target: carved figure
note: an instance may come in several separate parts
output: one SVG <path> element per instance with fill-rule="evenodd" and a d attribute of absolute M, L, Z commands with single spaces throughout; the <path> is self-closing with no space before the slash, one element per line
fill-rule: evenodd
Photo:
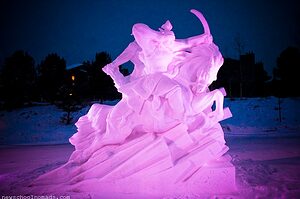
<path fill-rule="evenodd" d="M 165 193 L 202 193 L 208 190 L 212 192 L 221 192 L 218 187 L 222 184 L 224 192 L 234 190 L 234 167 L 229 163 L 229 159 L 221 158 L 228 148 L 225 144 L 224 135 L 219 121 L 232 116 L 228 108 L 223 109 L 223 101 L 226 94 L 224 89 L 209 90 L 208 86 L 217 78 L 217 73 L 223 62 L 223 58 L 218 48 L 213 42 L 207 22 L 200 12 L 191 10 L 199 19 L 205 28 L 203 34 L 185 39 L 176 39 L 170 21 L 166 21 L 157 32 L 144 24 L 138 23 L 133 26 L 132 31 L 135 41 L 131 42 L 128 46 L 114 61 L 103 68 L 104 72 L 111 76 L 122 95 L 122 99 L 114 106 L 94 104 L 86 115 L 81 117 L 76 124 L 79 131 L 70 138 L 70 142 L 76 147 L 70 158 L 69 162 L 60 168 L 39 178 L 35 183 L 46 184 L 51 184 L 49 180 L 55 178 L 57 184 L 64 183 L 70 191 L 76 186 L 76 191 L 87 192 L 100 192 L 98 187 L 103 187 L 102 192 L 135 193 L 161 195 L 160 188 Z M 119 71 L 118 66 L 129 61 L 134 64 L 134 71 L 130 76 L 124 77 Z M 206 175 L 210 180 L 210 186 L 196 180 Z M 205 167 L 210 163 L 217 160 L 216 167 Z M 215 174 L 215 168 L 219 168 L 223 174 Z M 140 192 L 134 188 L 140 186 Z M 215 110 L 211 109 L 215 103 Z M 221 166 L 227 164 L 226 168 Z M 222 177 L 222 182 L 218 179 Z"/>

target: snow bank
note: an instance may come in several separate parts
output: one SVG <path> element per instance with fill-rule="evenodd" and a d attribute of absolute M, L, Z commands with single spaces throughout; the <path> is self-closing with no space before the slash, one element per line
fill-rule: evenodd
<path fill-rule="evenodd" d="M 230 107 L 233 117 L 221 122 L 226 135 L 276 135 L 284 133 L 284 134 L 288 135 L 298 132 L 299 134 L 300 124 L 300 98 L 286 98 L 280 99 L 282 111 L 282 122 L 279 121 L 278 102 L 278 98 L 273 97 L 259 98 L 237 99 L 231 100 L 227 98 L 224 106 Z M 52 105 L 43 105 L 41 106 L 37 106 L 15 110 L 10 112 L 2 111 L 0 113 L 0 145 L 27 144 L 57 144 L 68 143 L 68 139 L 76 132 L 76 128 L 74 124 L 78 119 L 81 116 L 87 113 L 89 107 L 86 107 L 79 111 L 72 114 L 74 119 L 73 124 L 69 125 L 61 124 L 60 119 L 64 113 L 59 109 Z M 117 101 L 104 101 L 105 104 L 113 105 L 117 103 Z"/>
<path fill-rule="evenodd" d="M 56 144 L 67 143 L 70 136 L 76 132 L 76 128 L 74 124 L 68 125 L 61 123 L 61 117 L 63 116 L 64 112 L 53 105 L 48 105 L 44 106 L 37 106 L 26 108 L 16 110 L 9 112 L 4 111 L 0 112 L 0 145 L 23 144 Z M 74 119 L 73 123 L 82 115 L 86 114 L 88 107 L 72 114 Z"/>
<path fill-rule="evenodd" d="M 229 107 L 234 117 L 221 122 L 224 129 L 225 133 L 230 134 L 238 135 L 261 134 L 271 134 L 299 132 L 300 126 L 300 98 L 282 98 L 269 97 L 265 98 L 257 98 L 235 99 L 232 100 L 227 98 L 225 101 L 224 105 Z M 280 99 L 281 115 L 281 120 L 280 122 L 279 109 L 279 101 Z"/>

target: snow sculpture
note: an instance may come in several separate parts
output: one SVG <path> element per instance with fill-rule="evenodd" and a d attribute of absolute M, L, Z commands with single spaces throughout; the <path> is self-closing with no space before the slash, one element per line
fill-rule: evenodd
<path fill-rule="evenodd" d="M 38 178 L 34 184 L 37 189 L 46 192 L 50 190 L 104 195 L 119 194 L 120 198 L 123 194 L 152 195 L 159 196 L 174 194 L 228 193 L 234 191 L 234 168 L 230 163 L 228 156 L 223 156 L 229 148 L 225 144 L 224 135 L 219 121 L 232 116 L 228 108 L 223 109 L 223 99 L 226 94 L 224 89 L 209 90 L 208 86 L 216 79 L 218 70 L 224 62 L 218 47 L 214 44 L 207 22 L 200 12 L 191 10 L 199 19 L 204 27 L 204 34 L 184 39 L 176 39 L 169 20 L 156 31 L 143 24 L 135 24 L 132 29 L 132 34 L 135 39 L 112 63 L 107 65 L 103 70 L 113 78 L 116 86 L 123 96 L 121 101 L 116 106 L 109 106 L 98 104 L 94 104 L 86 115 L 80 118 L 76 125 L 79 131 L 70 138 L 70 142 L 76 147 L 66 165 Z M 123 77 L 119 71 L 118 66 L 130 60 L 134 65 L 134 71 L 129 77 Z M 215 103 L 215 110 L 211 108 Z"/>

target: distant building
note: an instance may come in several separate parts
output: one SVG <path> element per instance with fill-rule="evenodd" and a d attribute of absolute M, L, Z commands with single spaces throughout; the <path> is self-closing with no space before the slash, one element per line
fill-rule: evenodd
<path fill-rule="evenodd" d="M 233 59 L 229 58 L 225 58 L 223 65 L 219 71 L 217 80 L 212 86 L 213 88 L 224 87 L 226 90 L 229 97 L 248 97 L 265 96 L 265 83 L 268 79 L 267 73 L 264 69 L 263 63 L 260 62 L 258 63 L 255 62 L 255 56 L 252 52 L 240 56 L 240 60 Z"/>
<path fill-rule="evenodd" d="M 80 96 L 86 96 L 88 93 L 89 76 L 87 66 L 83 64 L 74 64 L 72 65 L 68 65 L 66 68 L 66 82 L 71 91 L 70 92 L 71 95 Z"/>

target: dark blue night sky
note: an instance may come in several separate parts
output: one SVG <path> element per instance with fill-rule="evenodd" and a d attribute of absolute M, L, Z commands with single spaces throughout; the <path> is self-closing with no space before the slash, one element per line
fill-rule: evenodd
<path fill-rule="evenodd" d="M 25 1 L 17 0 L 2 0 L 0 4 L 0 61 L 18 49 L 26 50 L 33 56 L 38 64 L 49 52 L 56 52 L 66 59 L 68 65 L 79 63 L 86 60 L 92 60 L 96 52 L 108 51 L 114 59 L 132 40 L 131 28 L 134 23 L 140 22 L 145 23 L 154 29 L 158 29 L 168 18 L 172 22 L 176 38 L 182 38 L 202 33 L 203 29 L 199 21 L 188 11 L 192 8 L 197 9 L 203 13 L 207 19 L 216 43 L 225 57 L 231 57 L 236 58 L 238 54 L 235 49 L 234 38 L 239 35 L 245 46 L 245 52 L 252 51 L 256 54 L 257 60 L 265 63 L 265 67 L 270 74 L 276 63 L 276 59 L 282 50 L 289 46 L 299 46 L 300 23 L 296 20 L 300 17 L 297 13 L 300 7 L 296 0 L 275 0 L 271 1 L 263 0 L 187 0 L 153 0 L 149 1 L 133 0 L 111 0 L 107 1 L 101 0 L 54 0 L 50 1 L 30 0 Z"/>

